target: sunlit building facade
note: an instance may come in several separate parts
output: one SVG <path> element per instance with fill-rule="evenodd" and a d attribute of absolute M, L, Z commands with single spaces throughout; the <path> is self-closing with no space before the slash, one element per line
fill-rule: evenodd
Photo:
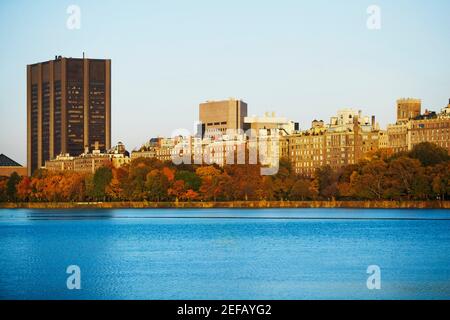
<path fill-rule="evenodd" d="M 244 130 L 244 120 L 247 115 L 247 104 L 243 101 L 232 98 L 228 100 L 216 101 L 208 101 L 199 105 L 199 118 L 200 124 L 199 129 L 202 137 L 224 134 L 229 130 L 237 131 L 240 130 Z"/>
<path fill-rule="evenodd" d="M 289 135 L 281 138 L 280 149 L 280 154 L 291 161 L 294 171 L 298 174 L 306 176 L 312 176 L 317 168 L 328 165 L 334 169 L 360 161 L 369 152 L 376 151 L 379 147 L 379 126 L 375 121 L 375 117 L 366 117 L 362 116 L 361 112 L 350 109 L 338 110 L 338 115 L 331 117 L 329 124 L 325 125 L 324 121 L 314 120 L 310 129 L 293 135 Z"/>
<path fill-rule="evenodd" d="M 93 151 L 96 142 L 102 152 L 109 150 L 111 143 L 111 61 L 107 60 L 79 58 L 67 58 L 59 56 L 52 60 L 27 66 L 27 160 L 28 174 L 31 175 L 34 170 L 43 166 L 47 160 L 51 160 L 60 154 L 69 154 L 73 156 L 77 156 L 84 152 L 86 147 Z"/>
<path fill-rule="evenodd" d="M 62 154 L 58 155 L 53 159 L 45 162 L 45 168 L 49 171 L 72 171 L 82 173 L 95 173 L 96 170 L 104 166 L 111 166 L 117 168 L 119 168 L 130 163 L 131 161 L 128 151 L 126 151 L 125 147 L 120 141 L 118 144 L 106 152 L 102 152 L 98 147 L 98 143 L 94 148 L 94 150 L 90 151 L 86 148 L 85 153 L 75 157 L 68 154 Z"/>

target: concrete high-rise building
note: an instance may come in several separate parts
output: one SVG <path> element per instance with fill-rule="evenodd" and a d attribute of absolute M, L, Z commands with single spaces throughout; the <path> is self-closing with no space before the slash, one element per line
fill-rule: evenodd
<path fill-rule="evenodd" d="M 28 174 L 32 174 L 34 170 L 43 166 L 47 160 L 53 159 L 60 154 L 69 154 L 73 156 L 77 156 L 84 152 L 86 148 L 93 150 L 96 144 L 102 152 L 109 149 L 111 145 L 111 60 L 78 58 L 68 58 L 56 56 L 54 60 L 33 64 L 27 66 L 27 162 Z"/>
<path fill-rule="evenodd" d="M 247 104 L 241 100 L 229 99 L 230 100 L 218 101 L 208 101 L 199 105 L 199 120 L 202 125 L 201 131 L 203 135 L 208 132 L 218 132 L 225 134 L 228 129 L 238 130 L 240 129 L 244 130 L 244 119 L 247 115 Z"/>

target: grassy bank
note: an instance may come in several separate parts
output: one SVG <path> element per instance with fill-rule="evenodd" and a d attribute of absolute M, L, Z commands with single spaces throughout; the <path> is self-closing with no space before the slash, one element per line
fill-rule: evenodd
<path fill-rule="evenodd" d="M 84 209 L 82 208 L 90 209 L 137 208 L 233 208 L 373 208 L 392 209 L 396 208 L 425 209 L 450 209 L 450 201 L 245 201 L 223 202 L 147 202 L 142 202 L 42 202 L 16 202 L 18 203 L 8 202 L 0 203 L 0 208 L 23 208 L 46 209 Z"/>

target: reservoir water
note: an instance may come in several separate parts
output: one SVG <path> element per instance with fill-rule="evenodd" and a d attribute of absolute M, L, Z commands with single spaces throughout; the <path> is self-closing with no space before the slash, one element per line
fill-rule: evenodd
<path fill-rule="evenodd" d="M 374 210 L 352 209 L 202 209 L 42 210 L 0 209 L 0 299 L 450 299 L 450 210 Z M 70 264 L 80 267 L 81 290 L 68 290 L 66 283 L 69 276 L 65 271 Z M 367 286 L 367 268 L 374 265 L 380 268 L 381 289 L 369 290 Z"/>

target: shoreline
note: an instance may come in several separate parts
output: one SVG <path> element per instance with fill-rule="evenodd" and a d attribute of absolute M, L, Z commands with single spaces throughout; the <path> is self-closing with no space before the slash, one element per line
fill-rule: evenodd
<path fill-rule="evenodd" d="M 8 202 L 0 203 L 0 209 L 147 209 L 151 208 L 156 209 L 162 209 L 166 208 L 177 209 L 200 209 L 223 208 L 250 209 L 279 208 L 326 208 L 381 209 L 450 209 L 450 201 L 243 201 L 221 202 L 141 202 L 127 202 L 122 202 L 16 202 L 18 203 Z"/>

